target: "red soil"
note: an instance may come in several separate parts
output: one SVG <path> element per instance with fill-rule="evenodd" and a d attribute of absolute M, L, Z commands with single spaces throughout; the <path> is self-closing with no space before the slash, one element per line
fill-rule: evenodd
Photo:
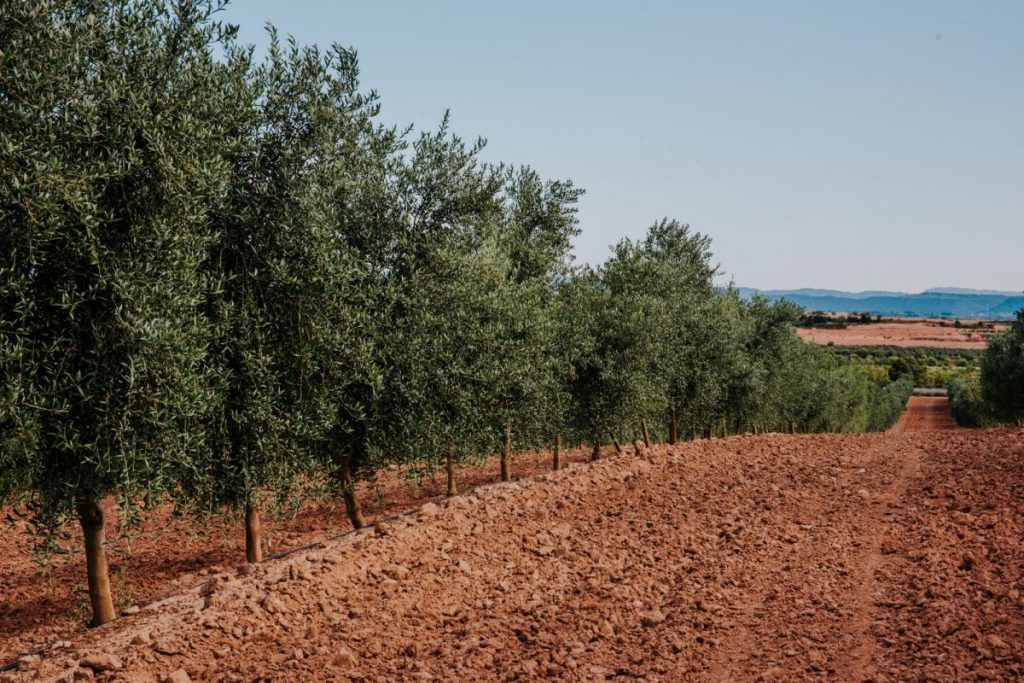
<path fill-rule="evenodd" d="M 1024 673 L 1024 546 L 1024 433 L 1020 429 L 935 431 L 934 417 L 909 417 L 892 433 L 864 435 L 763 435 L 704 441 L 614 457 L 510 484 L 490 486 L 262 564 L 251 572 L 217 569 L 197 584 L 110 625 L 49 645 L 41 658 L 24 660 L 10 680 L 58 680 L 112 666 L 100 679 L 152 681 L 172 673 L 196 680 L 756 680 L 1020 680 Z M 914 400 L 908 413 L 937 413 L 939 403 Z"/>
<path fill-rule="evenodd" d="M 162 505 L 144 516 L 142 527 L 125 534 L 118 528 L 116 512 L 107 504 L 108 548 L 113 590 L 118 611 L 155 600 L 200 582 L 210 571 L 238 565 L 245 557 L 241 517 L 216 516 L 203 523 L 175 515 L 171 505 Z M 4 518 L 12 511 L 0 507 L 0 535 L 6 552 L 0 558 L 0 665 L 73 634 L 83 632 L 90 613 L 85 582 L 85 564 L 77 523 L 66 526 L 68 554 L 37 557 L 32 552 L 33 540 L 24 521 L 10 525 Z M 269 554 L 279 554 L 352 529 L 342 507 L 331 503 L 310 503 L 296 513 L 264 514 L 263 530 Z M 412 480 L 396 467 L 379 472 L 375 481 L 360 482 L 356 488 L 368 524 L 432 500 L 441 501 L 444 493 L 444 475 Z M 461 490 L 498 481 L 500 468 L 496 458 L 480 466 L 459 468 L 457 479 Z M 513 459 L 513 477 L 525 477 L 551 470 L 551 453 L 525 453 Z M 591 448 L 563 450 L 561 463 L 589 461 Z"/>
<path fill-rule="evenodd" d="M 961 349 L 984 349 L 993 330 L 956 328 L 951 322 L 921 319 L 898 319 L 889 321 L 867 324 L 852 324 L 843 329 L 808 328 L 798 327 L 797 332 L 804 340 L 820 344 L 832 343 L 838 346 L 886 346 Z M 1004 329 L 1005 324 L 995 323 L 996 330 Z"/>

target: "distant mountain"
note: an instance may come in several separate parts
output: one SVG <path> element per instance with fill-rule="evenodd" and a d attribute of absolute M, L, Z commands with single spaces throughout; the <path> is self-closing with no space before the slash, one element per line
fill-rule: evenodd
<path fill-rule="evenodd" d="M 835 290 L 813 289 L 781 290 L 759 290 L 751 288 L 739 288 L 741 296 L 748 298 L 759 295 L 772 299 L 786 298 L 810 311 L 843 312 L 867 312 L 874 315 L 998 319 L 1012 319 L 1017 311 L 1024 308 L 1024 292 L 1005 292 L 990 290 L 970 290 L 959 288 L 936 288 L 915 294 L 897 292 L 873 291 L 852 293 Z"/>
<path fill-rule="evenodd" d="M 849 292 L 838 290 L 806 288 L 791 290 L 757 290 L 750 288 L 740 288 L 741 292 L 758 293 L 767 297 L 795 296 L 833 297 L 847 299 L 862 299 L 872 297 L 905 296 L 907 295 L 899 292 L 879 291 Z"/>
<path fill-rule="evenodd" d="M 1024 292 L 1020 291 L 990 290 L 984 290 L 964 288 L 934 288 L 923 291 L 924 294 L 953 294 L 976 295 L 987 295 L 1011 297 L 1016 297 L 1021 296 Z"/>

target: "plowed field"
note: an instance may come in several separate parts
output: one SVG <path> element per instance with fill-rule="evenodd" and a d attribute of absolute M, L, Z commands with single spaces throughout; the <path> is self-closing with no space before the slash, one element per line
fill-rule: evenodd
<path fill-rule="evenodd" d="M 980 329 L 972 327 L 956 327 L 952 322 L 926 319 L 889 319 L 883 322 L 864 324 L 852 324 L 845 328 L 834 329 L 797 327 L 797 332 L 804 340 L 815 343 L 854 347 L 869 346 L 891 346 L 913 348 L 967 349 L 982 350 L 986 348 L 990 335 L 1005 329 L 1005 322 L 988 323 L 991 327 Z M 970 326 L 977 321 L 966 321 Z"/>
<path fill-rule="evenodd" d="M 1024 431 L 951 429 L 943 400 L 914 398 L 897 428 L 885 434 L 741 436 L 628 453 L 503 485 L 486 486 L 447 501 L 431 502 L 358 533 L 345 534 L 254 567 L 225 568 L 233 552 L 214 550 L 215 569 L 178 584 L 177 592 L 105 627 L 64 638 L 37 625 L 18 631 L 14 653 L 0 630 L 9 657 L 47 638 L 42 656 L 26 659 L 5 675 L 17 681 L 86 677 L 130 681 L 181 680 L 388 680 L 901 681 L 1022 680 L 1024 643 Z M 5 581 L 16 580 L 9 571 L 26 542 L 15 536 L 3 563 Z M 25 588 L 3 610 L 33 610 Z M 141 538 L 158 554 L 173 558 L 173 539 L 157 544 Z M 189 557 L 193 573 L 204 558 Z"/>

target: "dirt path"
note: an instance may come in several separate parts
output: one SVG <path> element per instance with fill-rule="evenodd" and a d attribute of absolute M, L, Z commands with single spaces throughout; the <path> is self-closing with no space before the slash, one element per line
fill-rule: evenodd
<path fill-rule="evenodd" d="M 889 526 L 888 509 L 900 499 L 918 468 L 917 449 L 901 444 L 882 449 L 876 436 L 849 437 L 809 466 L 796 468 L 786 494 L 760 522 L 765 523 L 769 548 L 746 555 L 725 583 L 742 581 L 751 588 L 736 595 L 738 609 L 737 628 L 719 654 L 707 680 L 792 679 L 796 677 L 838 677 L 842 680 L 870 680 L 878 673 L 874 641 L 869 632 L 873 620 L 876 573 L 882 561 L 882 543 Z M 818 451 L 823 445 L 804 437 L 806 446 Z"/>
<path fill-rule="evenodd" d="M 508 680 L 779 681 L 1019 680 L 1023 676 L 1024 590 L 1024 432 L 1018 429 L 854 435 L 763 435 L 658 447 L 640 457 L 625 455 L 516 483 L 487 487 L 325 544 L 255 568 L 211 573 L 205 583 L 110 625 L 49 648 L 44 658 L 26 662 L 11 680 L 59 680 L 115 664 L 98 679 L 154 681 L 181 669 L 191 680 L 284 681 L 337 680 Z M 916 401 L 910 410 L 931 409 Z"/>
<path fill-rule="evenodd" d="M 890 431 L 897 433 L 905 432 L 936 431 L 951 429 L 957 429 L 957 425 L 949 411 L 948 397 L 912 396 L 905 411 Z"/>
<path fill-rule="evenodd" d="M 887 578 L 885 570 L 886 555 L 890 550 L 885 544 L 885 540 L 893 531 L 893 510 L 900 507 L 912 480 L 919 476 L 921 453 L 917 447 L 912 445 L 904 450 L 896 468 L 896 473 L 877 497 L 875 513 L 870 521 L 861 530 L 863 554 L 854 575 L 855 587 L 851 595 L 854 607 L 849 625 L 850 649 L 842 654 L 836 666 L 836 671 L 846 671 L 850 680 L 874 680 L 879 677 L 881 661 L 878 642 L 872 634 L 872 630 L 879 617 L 877 605 Z"/>

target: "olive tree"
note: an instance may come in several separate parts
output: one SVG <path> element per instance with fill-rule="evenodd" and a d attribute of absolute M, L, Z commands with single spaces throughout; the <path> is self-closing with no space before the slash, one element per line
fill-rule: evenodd
<path fill-rule="evenodd" d="M 676 221 L 664 219 L 651 226 L 643 241 L 622 240 L 609 259 L 597 272 L 583 272 L 576 281 L 560 287 L 566 338 L 584 337 L 576 341 L 570 392 L 574 396 L 573 419 L 578 430 L 586 430 L 599 442 L 601 430 L 625 435 L 637 433 L 642 423 L 680 417 L 694 429 L 719 411 L 724 396 L 722 370 L 729 356 L 731 339 L 723 330 L 718 291 L 712 283 L 717 269 L 710 263 L 710 240 Z M 672 438 L 676 435 L 677 420 L 671 419 L 667 431 Z"/>
<path fill-rule="evenodd" d="M 662 219 L 651 226 L 643 240 L 631 246 L 632 288 L 657 295 L 663 310 L 661 322 L 647 333 L 660 336 L 656 371 L 664 389 L 670 416 L 670 436 L 675 438 L 680 421 L 692 428 L 706 426 L 719 415 L 724 394 L 722 389 L 727 383 L 725 377 L 732 365 L 734 340 L 728 326 L 728 319 L 720 308 L 720 294 L 713 283 L 719 269 L 711 262 L 710 238 L 675 220 Z M 663 414 L 646 415 L 651 420 L 661 421 Z"/>
<path fill-rule="evenodd" d="M 83 531 L 94 625 L 115 618 L 104 548 L 104 498 L 114 494 L 125 509 L 144 497 L 175 490 L 174 472 L 187 467 L 203 441 L 202 415 L 210 400 L 203 364 L 208 327 L 199 312 L 204 297 L 199 267 L 211 238 L 207 217 L 228 181 L 223 155 L 234 140 L 226 125 L 237 105 L 233 84 L 245 68 L 231 44 L 231 32 L 212 19 L 217 6 L 210 1 L 160 2 L 50 0 L 6 4 L 0 14 L 0 194 L 0 262 L 2 405 L 3 455 L 0 459 L 0 498 L 29 504 L 39 530 L 52 532 L 67 518 L 77 518 Z"/>
<path fill-rule="evenodd" d="M 338 207 L 348 187 L 358 182 L 359 167 L 352 163 L 368 120 L 376 113 L 376 96 L 359 94 L 355 53 L 336 46 L 327 52 L 282 42 L 271 28 L 269 55 L 246 75 L 246 115 L 237 132 L 241 142 L 230 157 L 231 181 L 226 201 L 214 219 L 219 232 L 204 264 L 212 284 L 205 307 L 212 332 L 208 363 L 216 399 L 207 419 L 207 450 L 201 467 L 183 481 L 204 509 L 225 505 L 244 511 L 247 561 L 263 559 L 259 504 L 261 493 L 288 495 L 303 475 L 315 469 L 319 449 L 349 427 L 345 415 L 357 409 L 344 401 L 346 387 L 371 373 L 362 331 L 370 311 L 357 300 L 364 295 L 364 267 L 354 259 L 339 231 Z"/>
<path fill-rule="evenodd" d="M 567 326 L 566 337 L 578 339 L 579 343 L 570 355 L 571 369 L 567 390 L 571 398 L 570 417 L 574 434 L 593 437 L 595 458 L 605 435 L 637 434 L 644 415 L 663 413 L 667 406 L 666 394 L 657 374 L 660 335 L 651 332 L 658 327 L 660 314 L 657 297 L 633 290 L 621 288 L 613 276 L 611 287 L 605 276 L 610 270 L 614 275 L 618 265 L 613 263 L 604 270 L 584 270 L 573 280 L 560 288 L 563 323 Z"/>
<path fill-rule="evenodd" d="M 494 342 L 490 399 L 486 408 L 491 424 L 486 433 L 505 435 L 504 450 L 514 444 L 521 448 L 551 445 L 554 435 L 565 426 L 558 401 L 565 362 L 558 352 L 560 328 L 555 293 L 558 283 L 568 276 L 571 266 L 571 239 L 579 232 L 575 206 L 582 192 L 569 181 L 543 181 L 537 172 L 529 168 L 508 171 L 505 183 L 502 218 L 493 228 L 504 266 L 499 286 L 494 287 L 496 314 L 489 316 L 489 325 L 494 331 Z"/>
<path fill-rule="evenodd" d="M 375 403 L 376 423 L 386 426 L 370 434 L 370 450 L 374 457 L 435 463 L 443 456 L 450 461 L 479 451 L 486 442 L 481 394 L 490 390 L 483 367 L 493 349 L 480 322 L 492 310 L 495 293 L 488 288 L 501 273 L 500 253 L 488 228 L 500 217 L 501 173 L 477 161 L 484 141 L 471 145 L 450 134 L 447 115 L 437 131 L 419 135 L 394 179 L 397 214 L 386 256 L 385 290 L 389 301 L 386 331 L 380 335 L 379 357 L 385 383 Z"/>
<path fill-rule="evenodd" d="M 568 271 L 570 238 L 576 233 L 575 203 L 581 192 L 566 182 L 543 182 L 535 171 L 479 163 L 482 140 L 471 146 L 449 133 L 447 116 L 437 132 L 422 134 L 412 145 L 394 183 L 395 202 L 379 232 L 388 236 L 384 248 L 366 252 L 377 274 L 387 313 L 379 317 L 375 355 L 384 385 L 373 401 L 368 439 L 372 457 L 421 462 L 432 468 L 437 462 L 484 456 L 512 443 L 525 446 L 549 442 L 556 425 L 548 406 L 555 388 L 550 349 L 554 338 L 553 289 L 558 277 Z"/>

